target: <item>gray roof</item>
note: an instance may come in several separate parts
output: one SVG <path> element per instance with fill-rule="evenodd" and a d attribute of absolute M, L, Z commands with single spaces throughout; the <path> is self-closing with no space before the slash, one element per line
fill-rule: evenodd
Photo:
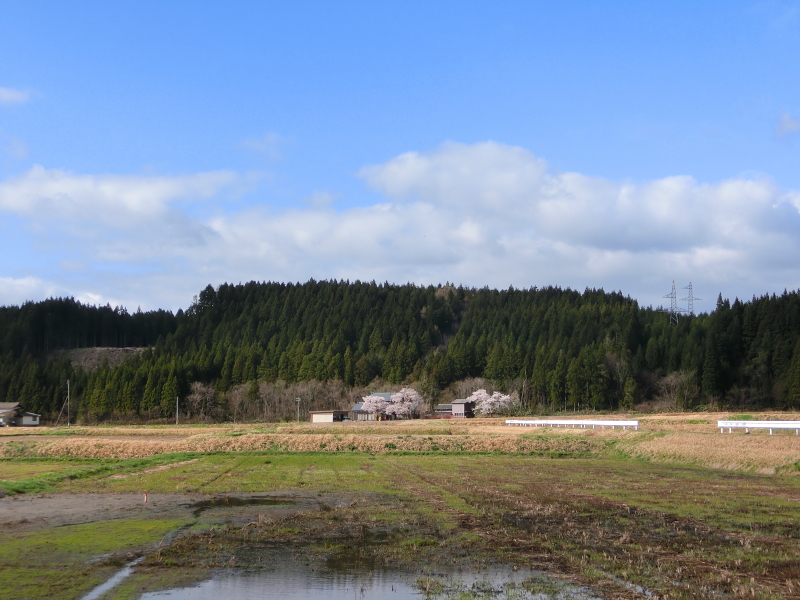
<path fill-rule="evenodd" d="M 455 399 L 457 400 L 453 400 L 451 404 L 463 404 L 474 403 L 474 401 L 466 399 Z"/>
<path fill-rule="evenodd" d="M 19 410 L 23 410 L 19 403 L 15 402 L 0 402 L 0 415 L 12 415 Z"/>

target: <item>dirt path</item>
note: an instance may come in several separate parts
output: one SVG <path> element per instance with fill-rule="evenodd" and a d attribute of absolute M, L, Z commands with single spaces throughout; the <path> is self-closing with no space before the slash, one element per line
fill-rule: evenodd
<path fill-rule="evenodd" d="M 0 526 L 12 526 L 49 527 L 144 515 L 163 516 L 167 514 L 184 513 L 189 517 L 191 513 L 190 508 L 181 506 L 207 498 L 199 494 L 149 494 L 145 504 L 143 494 L 126 493 L 118 494 L 95 493 L 83 494 L 62 493 L 62 494 L 26 495 L 11 496 L 0 499 Z"/>
<path fill-rule="evenodd" d="M 69 493 L 10 496 L 0 499 L 0 526 L 7 530 L 11 529 L 19 531 L 125 518 L 170 518 L 191 520 L 196 517 L 198 503 L 212 504 L 203 516 L 212 520 L 220 518 L 237 522 L 258 519 L 259 515 L 267 513 L 273 518 L 280 518 L 317 507 L 322 503 L 337 506 L 351 501 L 350 497 L 319 497 L 315 495 L 283 492 L 253 494 L 225 494 L 221 495 L 149 493 L 145 504 L 143 494 L 127 493 L 95 493 L 77 494 Z M 254 501 L 253 505 L 235 506 L 236 501 L 242 499 Z M 269 500 L 271 505 L 256 504 L 255 499 Z M 224 502 L 225 498 L 232 499 L 232 506 Z"/>

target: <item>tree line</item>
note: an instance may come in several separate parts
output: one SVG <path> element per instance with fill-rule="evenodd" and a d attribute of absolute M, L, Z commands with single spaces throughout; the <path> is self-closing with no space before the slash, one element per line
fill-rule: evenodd
<path fill-rule="evenodd" d="M 186 310 L 128 313 L 124 308 L 86 306 L 72 299 L 51 299 L 18 307 L 0 307 L 0 401 L 20 401 L 30 410 L 52 418 L 62 408 L 65 380 L 70 377 L 80 413 L 86 420 L 159 418 L 174 414 L 176 396 L 184 407 L 204 406 L 203 418 L 233 418 L 235 412 L 290 418 L 291 402 L 280 400 L 286 409 L 274 410 L 266 405 L 292 386 L 313 384 L 318 400 L 307 408 L 338 407 L 355 397 L 344 390 L 413 385 L 433 403 L 457 393 L 458 382 L 480 379 L 498 390 L 514 395 L 526 411 L 601 410 L 629 409 L 644 402 L 660 408 L 700 409 L 708 407 L 800 408 L 800 296 L 797 291 L 731 302 L 720 297 L 712 313 L 681 317 L 674 327 L 668 316 L 619 293 L 587 288 L 584 292 L 554 287 L 498 290 L 449 286 L 424 286 L 312 280 L 303 284 L 269 283 L 225 284 L 204 289 Z M 89 346 L 146 348 L 120 365 L 103 365 L 88 373 L 54 351 Z M 337 400 L 324 401 L 326 385 Z"/>

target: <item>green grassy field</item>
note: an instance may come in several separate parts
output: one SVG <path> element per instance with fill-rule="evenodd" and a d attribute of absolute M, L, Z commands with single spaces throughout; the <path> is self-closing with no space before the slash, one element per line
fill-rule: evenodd
<path fill-rule="evenodd" d="M 25 462 L 21 461 L 0 460 L 0 480 L 4 480 L 13 481 L 32 478 L 38 475 L 45 474 L 56 473 L 73 469 L 77 467 L 84 466 L 84 462 L 42 460 Z"/>
<path fill-rule="evenodd" d="M 111 576 L 120 566 L 119 553 L 157 543 L 166 534 L 183 524 L 180 520 L 138 520 L 105 521 L 20 533 L 0 532 L 0 598 L 78 598 Z"/>

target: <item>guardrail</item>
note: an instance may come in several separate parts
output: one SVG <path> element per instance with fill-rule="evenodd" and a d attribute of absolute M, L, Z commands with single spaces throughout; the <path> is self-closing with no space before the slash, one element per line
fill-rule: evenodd
<path fill-rule="evenodd" d="M 563 426 L 568 427 L 568 426 L 584 428 L 590 426 L 594 429 L 597 425 L 603 428 L 608 426 L 613 429 L 618 426 L 626 430 L 628 426 L 638 430 L 639 424 L 639 420 L 577 420 L 573 419 L 567 420 L 561 420 L 547 419 L 545 420 L 506 420 L 506 425 L 521 426 L 549 426 L 554 427 Z"/>
<path fill-rule="evenodd" d="M 728 428 L 730 434 L 733 428 L 744 428 L 746 433 L 750 434 L 750 429 L 769 429 L 770 435 L 773 435 L 773 429 L 795 429 L 796 435 L 800 435 L 800 421 L 745 421 L 721 420 L 717 422 L 721 433 L 724 433 L 724 429 Z"/>

